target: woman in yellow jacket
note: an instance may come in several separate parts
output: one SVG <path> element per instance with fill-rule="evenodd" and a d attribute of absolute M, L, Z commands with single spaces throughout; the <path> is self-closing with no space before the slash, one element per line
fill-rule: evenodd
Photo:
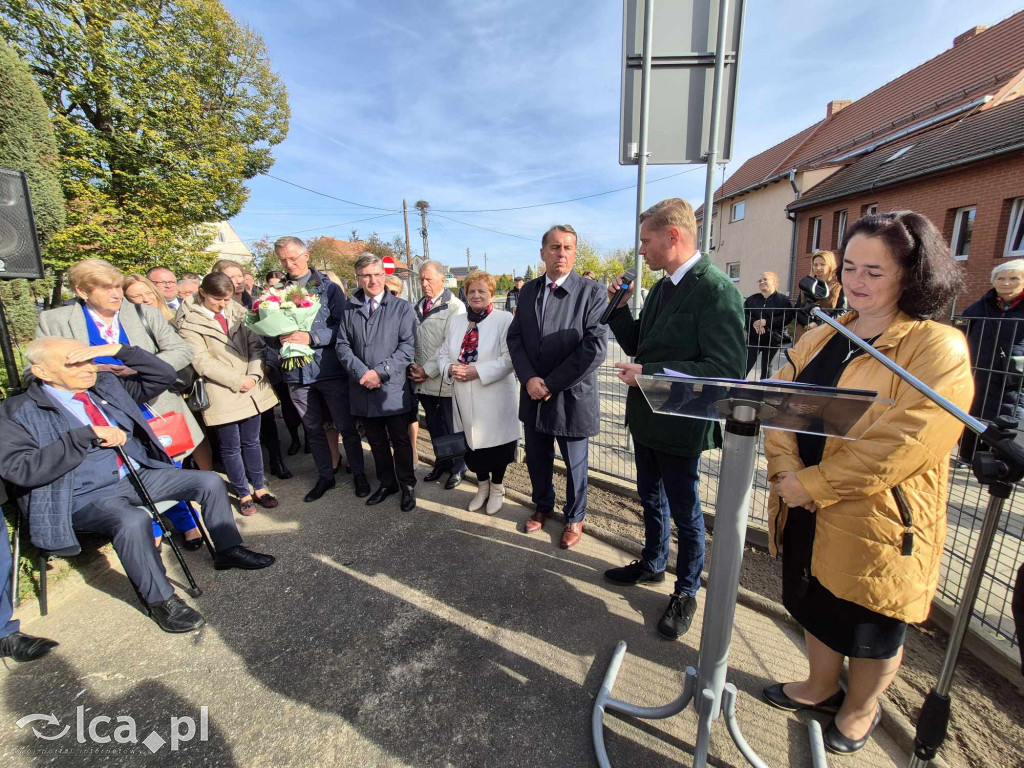
<path fill-rule="evenodd" d="M 764 442 L 773 492 L 769 523 L 773 554 L 783 553 L 783 604 L 805 629 L 810 675 L 805 681 L 771 685 L 763 691 L 769 703 L 786 710 L 816 709 L 837 714 L 824 733 L 827 749 L 845 755 L 863 748 L 880 716 L 878 700 L 899 669 L 907 624 L 925 620 L 936 589 L 945 534 L 948 460 L 962 430 L 961 424 L 827 325 L 808 332 L 791 351 L 779 378 L 813 384 L 875 391 L 895 404 L 873 406 L 849 433 L 854 441 L 769 430 Z M 862 217 L 849 231 L 842 267 L 843 289 L 853 311 L 840 322 L 940 394 L 965 410 L 972 402 L 973 385 L 966 342 L 960 330 L 931 321 L 962 289 L 962 277 L 940 233 L 928 219 L 910 211 Z M 844 693 L 839 682 L 844 658 L 849 658 L 848 688 Z"/>
<path fill-rule="evenodd" d="M 205 382 L 211 406 L 201 414 L 206 425 L 216 429 L 223 461 L 229 480 L 239 499 L 241 515 L 251 515 L 257 511 L 256 505 L 274 509 L 279 501 L 267 490 L 260 441 L 261 413 L 274 407 L 278 400 L 266 379 L 263 363 L 263 348 L 258 336 L 244 326 L 245 308 L 235 300 L 233 282 L 227 275 L 215 272 L 204 277 L 197 294 L 183 302 L 174 324 L 193 352 L 192 365 Z"/>

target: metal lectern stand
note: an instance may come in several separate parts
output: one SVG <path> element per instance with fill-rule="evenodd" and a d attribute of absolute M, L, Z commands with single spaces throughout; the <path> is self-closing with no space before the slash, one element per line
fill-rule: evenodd
<path fill-rule="evenodd" d="M 755 472 L 757 440 L 762 427 L 845 438 L 850 428 L 876 405 L 880 413 L 893 401 L 877 399 L 876 393 L 775 382 L 756 382 L 663 375 L 636 377 L 652 410 L 664 414 L 704 420 L 724 421 L 724 435 L 712 549 L 699 650 L 698 668 L 687 667 L 683 693 L 674 701 L 659 707 L 640 707 L 614 699 L 610 695 L 626 651 L 626 643 L 619 641 L 595 703 L 592 719 L 593 741 L 600 768 L 611 768 L 604 741 L 603 718 L 606 709 L 645 719 L 665 719 L 681 712 L 693 701 L 699 717 L 693 767 L 704 768 L 707 764 L 712 724 L 723 714 L 728 731 L 743 757 L 755 768 L 768 768 L 742 736 L 735 714 L 737 689 L 726 681 L 751 491 Z M 812 760 L 815 768 L 824 768 L 826 761 L 820 724 L 815 719 L 809 724 Z"/>

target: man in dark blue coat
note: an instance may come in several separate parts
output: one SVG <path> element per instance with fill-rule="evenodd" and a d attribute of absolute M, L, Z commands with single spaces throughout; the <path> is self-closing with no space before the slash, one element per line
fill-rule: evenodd
<path fill-rule="evenodd" d="M 0 407 L 0 477 L 12 484 L 22 512 L 29 520 L 32 542 L 40 549 L 62 555 L 76 554 L 81 550 L 75 531 L 89 531 L 109 536 L 128 576 L 148 606 L 152 618 L 167 632 L 186 632 L 203 625 L 204 619 L 174 594 L 153 541 L 150 516 L 138 506 L 143 503 L 117 453 L 110 449 L 120 446 L 133 464 L 154 501 L 188 499 L 199 503 L 216 551 L 215 567 L 219 570 L 238 568 L 253 570 L 270 566 L 275 558 L 246 549 L 236 528 L 224 481 L 215 473 L 175 468 L 138 407 L 174 383 L 175 369 L 147 351 L 122 344 L 88 347 L 72 339 L 49 337 L 36 340 L 26 349 L 34 379 L 25 393 L 8 400 Z M 94 357 L 116 357 L 138 374 L 127 379 L 97 371 Z"/>
<path fill-rule="evenodd" d="M 337 336 L 337 355 L 348 374 L 352 414 L 361 418 L 373 456 L 380 485 L 367 500 L 368 505 L 378 504 L 388 496 L 401 491 L 400 509 L 408 512 L 416 507 L 413 449 L 408 432 L 408 416 L 414 402 L 408 370 L 415 357 L 416 322 L 413 305 L 396 297 L 386 289 L 382 261 L 373 253 L 363 253 L 355 261 L 355 275 L 359 285 L 342 316 Z"/>
<path fill-rule="evenodd" d="M 268 345 L 279 348 L 283 341 L 304 344 L 314 348 L 314 360 L 305 366 L 281 371 L 282 378 L 287 382 L 292 400 L 301 418 L 318 473 L 318 481 L 303 499 L 307 502 L 316 501 L 335 486 L 333 461 L 324 426 L 332 420 L 341 435 L 349 467 L 353 474 L 355 494 L 360 497 L 369 495 L 370 489 L 365 473 L 361 442 L 349 402 L 349 386 L 336 352 L 337 330 L 348 301 L 343 292 L 322 273 L 309 267 L 309 253 L 302 239 L 286 235 L 275 242 L 275 253 L 288 274 L 288 286 L 295 286 L 317 295 L 320 301 L 320 309 L 308 333 L 299 331 L 277 339 L 268 339 Z"/>
<path fill-rule="evenodd" d="M 555 225 L 542 238 L 541 257 L 546 267 L 546 274 L 525 284 L 519 295 L 519 306 L 508 333 L 508 347 L 521 388 L 519 416 L 524 426 L 526 456 L 536 511 L 525 524 L 527 534 L 540 530 L 553 510 L 555 495 L 552 481 L 555 441 L 567 467 L 567 499 L 563 510 L 566 521 L 559 546 L 572 547 L 581 539 L 587 500 L 587 473 L 589 438 L 600 433 L 600 405 L 596 371 L 606 357 L 607 329 L 599 321 L 607 302 L 604 287 L 573 272 L 576 255 L 577 235 L 570 225 Z"/>

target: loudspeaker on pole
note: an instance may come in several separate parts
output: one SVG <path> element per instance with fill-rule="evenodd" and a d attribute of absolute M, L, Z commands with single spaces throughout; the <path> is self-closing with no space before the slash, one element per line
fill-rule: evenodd
<path fill-rule="evenodd" d="M 26 173 L 0 167 L 0 280 L 24 278 L 31 279 L 41 279 L 44 275 L 40 248 L 31 205 Z"/>

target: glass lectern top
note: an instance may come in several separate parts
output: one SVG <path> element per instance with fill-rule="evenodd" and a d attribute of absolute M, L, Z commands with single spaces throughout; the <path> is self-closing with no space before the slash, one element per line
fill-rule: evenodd
<path fill-rule="evenodd" d="M 873 419 L 892 406 L 893 400 L 878 397 L 876 392 L 828 387 L 773 380 L 753 381 L 696 377 L 673 373 L 637 376 L 637 381 L 652 410 L 662 414 L 702 420 L 723 421 L 738 405 L 753 408 L 764 428 L 845 438 L 852 427 L 874 407 L 874 412 L 868 416 Z"/>

